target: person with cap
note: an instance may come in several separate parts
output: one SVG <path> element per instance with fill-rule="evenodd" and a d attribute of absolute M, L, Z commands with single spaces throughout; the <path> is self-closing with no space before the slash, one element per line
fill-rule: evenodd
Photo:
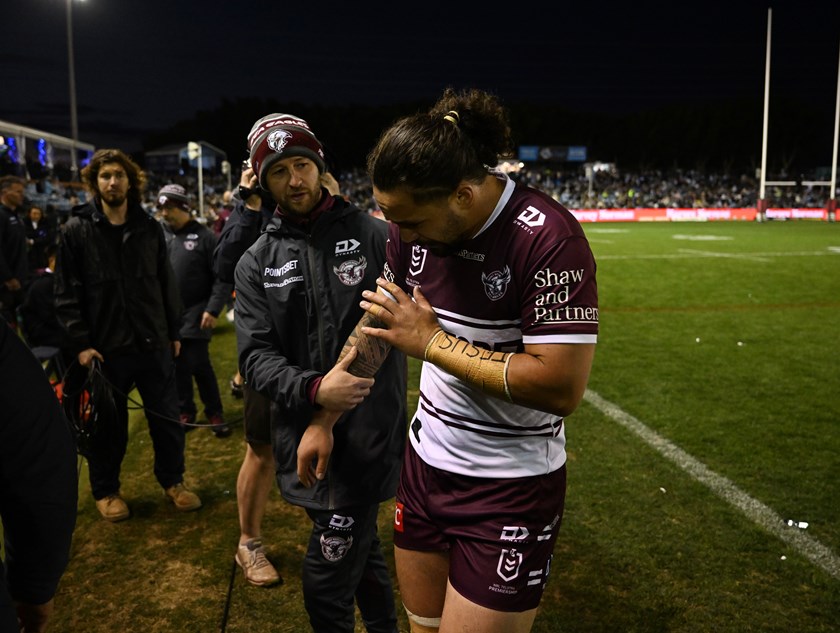
<path fill-rule="evenodd" d="M 74 208 L 60 235 L 54 284 L 56 316 L 68 334 L 68 346 L 80 366 L 92 371 L 101 371 L 112 392 L 116 419 L 101 420 L 86 449 L 91 490 L 102 518 L 114 522 L 130 518 L 130 510 L 120 491 L 120 470 L 128 445 L 128 395 L 136 386 L 143 403 L 154 452 L 154 476 L 177 511 L 195 511 L 202 506 L 201 499 L 184 485 L 185 459 L 185 430 L 179 422 L 174 362 L 180 350 L 180 333 L 183 310 L 177 283 L 167 252 L 163 226 L 143 210 L 141 202 L 147 176 L 129 156 L 119 149 L 97 149 L 80 174 L 93 199 Z"/>
<path fill-rule="evenodd" d="M 355 631 L 356 605 L 368 633 L 397 633 L 397 623 L 392 581 L 380 544 L 377 521 L 380 504 L 395 494 L 407 429 L 406 406 L 406 357 L 396 350 L 388 355 L 375 379 L 355 377 L 357 350 L 351 349 L 336 363 L 343 347 L 363 313 L 359 303 L 361 290 L 371 285 L 384 268 L 387 225 L 325 189 L 320 179 L 326 168 L 323 147 L 304 118 L 280 113 L 264 116 L 253 125 L 248 140 L 256 184 L 271 195 L 276 204 L 274 215 L 259 238 L 239 259 L 235 269 L 236 319 L 239 365 L 248 386 L 271 399 L 271 430 L 278 485 L 284 500 L 304 508 L 313 524 L 303 564 L 303 595 L 311 626 L 316 633 Z M 298 452 L 323 439 L 322 414 L 335 411 L 343 412 L 331 434 L 333 454 L 317 480 L 299 476 Z"/>
<path fill-rule="evenodd" d="M 180 331 L 181 349 L 176 361 L 176 386 L 179 400 L 180 420 L 187 432 L 195 428 L 197 409 L 194 399 L 193 378 L 204 407 L 204 413 L 216 437 L 229 437 L 232 431 L 225 421 L 217 377 L 210 358 L 209 345 L 217 319 L 232 291 L 232 284 L 221 282 L 216 278 L 213 268 L 213 254 L 217 241 L 214 233 L 193 218 L 188 196 L 184 188 L 178 184 L 166 184 L 158 193 L 157 205 L 164 223 L 169 257 L 177 280 L 184 311 L 183 324 Z"/>

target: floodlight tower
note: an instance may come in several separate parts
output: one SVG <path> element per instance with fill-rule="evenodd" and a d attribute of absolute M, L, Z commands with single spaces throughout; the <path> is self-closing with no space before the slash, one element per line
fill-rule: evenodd
<path fill-rule="evenodd" d="M 66 18 L 68 53 L 69 87 L 71 126 L 71 136 L 73 143 L 71 151 L 71 176 L 72 180 L 77 180 L 78 170 L 77 144 L 78 142 L 78 125 L 76 95 L 75 75 L 74 52 L 72 32 L 72 6 L 73 0 L 67 0 L 66 5 Z"/>

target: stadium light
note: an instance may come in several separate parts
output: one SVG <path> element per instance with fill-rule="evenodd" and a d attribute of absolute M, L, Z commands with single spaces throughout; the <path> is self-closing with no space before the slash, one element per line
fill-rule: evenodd
<path fill-rule="evenodd" d="M 187 146 L 188 156 L 189 160 L 197 160 L 198 172 L 199 213 L 199 215 L 203 220 L 204 216 L 203 187 L 203 166 L 202 147 L 200 143 L 193 142 L 189 142 Z"/>
<path fill-rule="evenodd" d="M 70 112 L 71 122 L 71 136 L 73 143 L 71 150 L 71 180 L 78 180 L 78 161 L 77 154 L 78 132 L 78 126 L 76 96 L 73 41 L 72 32 L 72 4 L 74 0 L 66 0 L 66 7 L 67 9 L 66 14 L 69 77 Z"/>

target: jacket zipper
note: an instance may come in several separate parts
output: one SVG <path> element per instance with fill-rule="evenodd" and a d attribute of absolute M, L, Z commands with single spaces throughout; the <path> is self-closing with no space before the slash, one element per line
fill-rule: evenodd
<path fill-rule="evenodd" d="M 323 367 L 329 367 L 325 349 L 324 338 L 323 312 L 320 308 L 319 301 L 319 289 L 321 285 L 318 278 L 316 263 L 315 249 L 312 243 L 312 235 L 307 236 L 307 254 L 309 262 L 309 266 L 313 282 L 312 287 L 314 306 L 317 317 L 317 327 L 319 351 L 320 356 Z M 334 510 L 334 490 L 332 484 L 332 480 L 329 476 L 330 464 L 328 464 L 327 483 L 328 481 L 328 494 L 327 509 Z"/>

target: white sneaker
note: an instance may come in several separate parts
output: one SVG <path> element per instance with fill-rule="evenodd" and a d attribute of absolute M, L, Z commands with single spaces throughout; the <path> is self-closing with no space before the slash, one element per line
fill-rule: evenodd
<path fill-rule="evenodd" d="M 265 550 L 260 539 L 254 538 L 238 546 L 235 556 L 235 560 L 243 570 L 246 581 L 253 585 L 265 587 L 280 583 L 282 579 L 265 554 Z"/>

